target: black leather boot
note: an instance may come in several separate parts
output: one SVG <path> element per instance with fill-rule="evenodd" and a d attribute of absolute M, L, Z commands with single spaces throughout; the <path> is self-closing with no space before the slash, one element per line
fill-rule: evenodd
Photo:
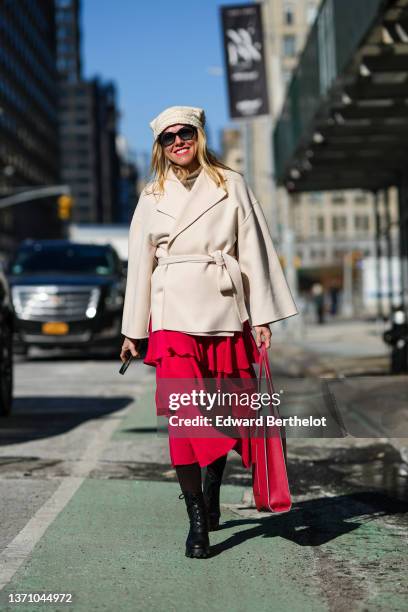
<path fill-rule="evenodd" d="M 222 478 L 208 471 L 207 471 L 204 482 L 203 488 L 204 500 L 207 512 L 208 526 L 208 531 L 214 531 L 219 528 L 220 512 L 220 490 Z"/>
<path fill-rule="evenodd" d="M 186 505 L 190 521 L 190 529 L 186 541 L 186 547 L 185 554 L 187 557 L 200 558 L 205 558 L 209 556 L 210 551 L 207 520 L 206 511 L 202 492 L 196 493 L 185 491 L 178 498 L 184 498 Z"/>

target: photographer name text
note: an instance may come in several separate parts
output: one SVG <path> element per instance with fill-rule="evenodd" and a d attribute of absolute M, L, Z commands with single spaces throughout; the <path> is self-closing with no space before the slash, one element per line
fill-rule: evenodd
<path fill-rule="evenodd" d="M 244 418 L 229 416 L 218 415 L 214 417 L 204 416 L 198 416 L 190 418 L 180 417 L 177 415 L 171 415 L 169 418 L 169 423 L 171 426 L 200 427 L 219 427 L 224 426 L 231 427 L 235 426 L 250 427 L 254 426 L 285 427 L 327 427 L 326 417 L 312 417 L 314 416 L 304 417 L 292 416 L 283 418 L 272 415 L 261 415 L 256 417 Z"/>

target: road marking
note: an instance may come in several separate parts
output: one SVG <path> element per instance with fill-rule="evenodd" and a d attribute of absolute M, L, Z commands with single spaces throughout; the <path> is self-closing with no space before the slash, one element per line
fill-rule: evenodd
<path fill-rule="evenodd" d="M 7 546 L 0 555 L 0 592 L 7 585 L 51 524 L 67 504 L 90 473 L 96 467 L 98 458 L 115 430 L 130 411 L 133 402 L 115 413 L 115 418 L 105 417 L 101 427 L 97 429 L 92 440 L 85 450 L 79 461 L 74 464 L 72 475 L 64 479 L 54 493 L 36 513 L 19 533 Z M 142 385 L 135 385 L 134 392 L 137 397 L 142 391 Z"/>

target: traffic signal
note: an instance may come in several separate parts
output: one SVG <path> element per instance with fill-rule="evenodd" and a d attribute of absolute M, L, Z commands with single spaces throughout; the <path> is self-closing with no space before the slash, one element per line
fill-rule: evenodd
<path fill-rule="evenodd" d="M 68 220 L 71 216 L 71 211 L 73 203 L 73 198 L 68 195 L 60 195 L 57 201 L 58 203 L 58 217 L 63 220 Z"/>

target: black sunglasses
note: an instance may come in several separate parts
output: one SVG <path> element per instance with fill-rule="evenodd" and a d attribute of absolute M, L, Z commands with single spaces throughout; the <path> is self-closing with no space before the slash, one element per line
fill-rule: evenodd
<path fill-rule="evenodd" d="M 191 140 L 194 138 L 197 132 L 196 127 L 187 125 L 181 128 L 176 132 L 166 132 L 162 133 L 159 137 L 159 142 L 163 147 L 167 147 L 171 145 L 175 142 L 177 134 L 183 141 Z"/>

